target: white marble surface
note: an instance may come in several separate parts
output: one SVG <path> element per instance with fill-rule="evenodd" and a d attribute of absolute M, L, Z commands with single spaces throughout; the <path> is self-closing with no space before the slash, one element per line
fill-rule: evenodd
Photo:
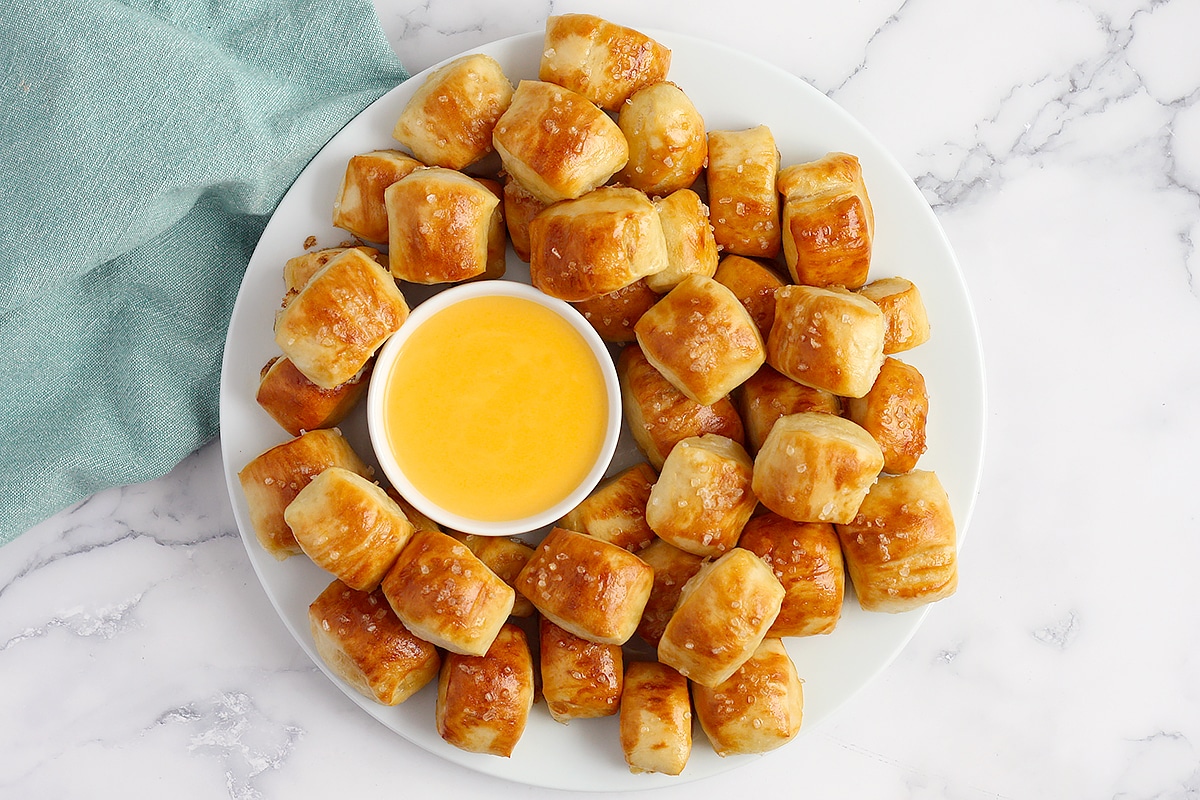
<path fill-rule="evenodd" d="M 781 750 L 710 779 L 654 792 L 661 798 L 771 792 L 827 798 L 1185 798 L 1200 792 L 1200 601 L 1193 577 L 1200 550 L 1195 505 L 1200 424 L 1192 412 L 1200 386 L 1200 62 L 1200 5 L 1190 1 L 988 2 L 869 0 L 853 4 L 684 1 L 580 3 L 377 0 L 383 27 L 412 71 L 497 37 L 540 28 L 548 12 L 593 11 L 633 26 L 674 29 L 747 50 L 810 81 L 861 120 L 901 162 L 931 203 L 957 252 L 975 303 L 988 364 L 989 443 L 983 484 L 961 563 L 961 590 L 932 609 L 923 627 L 889 668 L 825 724 Z M 280 623 L 248 563 L 227 496 L 216 442 L 156 482 L 104 492 L 36 527 L 0 551 L 0 796 L 17 798 L 104 797 L 248 798 L 431 792 L 518 798 L 557 794 L 497 780 L 441 761 L 392 735 L 360 711 L 312 665 Z"/>

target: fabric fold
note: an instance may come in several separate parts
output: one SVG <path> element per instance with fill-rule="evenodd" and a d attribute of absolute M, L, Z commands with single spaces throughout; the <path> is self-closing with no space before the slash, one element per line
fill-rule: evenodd
<path fill-rule="evenodd" d="M 228 321 L 246 264 L 273 208 L 308 161 L 353 116 L 408 76 L 380 29 L 370 0 L 331 3 L 246 0 L 203 4 L 69 0 L 15 0 L 0 18 L 0 201 L 6 211 L 0 224 L 0 509 L 0 543 L 8 541 L 38 521 L 101 489 L 158 477 L 216 434 L 220 363 Z"/>

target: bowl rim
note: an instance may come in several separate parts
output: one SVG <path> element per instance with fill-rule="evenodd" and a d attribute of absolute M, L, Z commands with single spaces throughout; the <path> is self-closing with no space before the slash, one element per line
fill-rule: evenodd
<path fill-rule="evenodd" d="M 490 536 L 515 536 L 531 532 L 555 523 L 585 499 L 604 477 L 611 463 L 619 440 L 622 417 L 621 395 L 614 361 L 605 342 L 581 313 L 567 302 L 549 295 L 530 285 L 501 278 L 455 285 L 440 291 L 422 302 L 413 309 L 397 331 L 391 335 L 378 352 L 368 388 L 366 414 L 369 437 L 375 457 L 385 476 L 399 494 L 416 509 L 438 523 L 458 532 Z M 562 500 L 537 513 L 515 520 L 478 520 L 458 514 L 434 502 L 412 484 L 396 460 L 387 441 L 384 419 L 386 389 L 396 360 L 404 344 L 422 325 L 445 309 L 471 299 L 496 296 L 520 298 L 531 301 L 554 312 L 582 336 L 596 360 L 603 378 L 608 409 L 604 439 L 596 459 L 583 481 Z"/>

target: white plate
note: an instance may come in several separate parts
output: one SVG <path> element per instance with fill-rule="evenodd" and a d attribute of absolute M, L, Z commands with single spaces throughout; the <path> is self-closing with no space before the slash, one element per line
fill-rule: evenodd
<path fill-rule="evenodd" d="M 742 53 L 704 41 L 660 31 L 646 31 L 673 50 L 670 78 L 688 94 L 704 117 L 708 129 L 736 130 L 767 123 L 775 136 L 785 165 L 815 159 L 834 149 L 858 155 L 877 218 L 872 277 L 907 276 L 919 286 L 931 317 L 932 340 L 902 357 L 924 372 L 930 397 L 929 448 L 920 466 L 937 471 L 951 499 L 961 538 L 966 532 L 981 475 L 985 408 L 982 358 L 977 329 L 961 272 L 950 247 L 929 206 L 899 164 L 844 110 L 800 79 Z M 307 607 L 331 579 L 302 556 L 279 563 L 257 545 L 236 473 L 257 454 L 290 438 L 254 401 L 260 367 L 278 353 L 272 337 L 273 314 L 283 294 L 283 261 L 304 251 L 305 240 L 312 235 L 321 247 L 334 246 L 350 237 L 330 224 L 332 203 L 348 158 L 365 151 L 396 146 L 390 135 L 395 119 L 424 76 L 423 72 L 393 90 L 356 117 L 321 150 L 289 190 L 266 228 L 250 262 L 232 316 L 222 373 L 220 415 L 224 466 L 235 515 L 251 561 L 272 603 L 300 645 L 324 671 L 308 634 Z M 630 775 L 622 757 L 615 718 L 576 721 L 566 727 L 552 721 L 543 705 L 536 706 L 524 736 L 510 759 L 467 753 L 442 742 L 434 727 L 435 686 L 430 685 L 400 707 L 386 708 L 366 699 L 330 676 L 365 711 L 408 740 L 448 760 L 471 769 L 523 783 L 565 789 L 640 790 L 700 778 L 755 760 L 750 757 L 717 758 L 698 727 L 690 760 L 682 776 Z M 899 652 L 923 620 L 926 609 L 898 615 L 864 613 L 848 595 L 842 620 L 832 635 L 786 641 L 805 686 L 805 713 L 801 736 L 768 758 L 804 745 L 804 733 L 810 731 L 880 672 Z M 474 49 L 497 58 L 512 81 L 536 77 L 543 33 L 533 32 Z M 341 426 L 360 454 L 372 461 L 361 412 Z M 528 269 L 509 250 L 509 277 L 528 280 Z M 626 436 L 613 468 L 630 463 L 636 456 Z M 411 304 L 422 298 L 418 291 L 404 288 Z"/>

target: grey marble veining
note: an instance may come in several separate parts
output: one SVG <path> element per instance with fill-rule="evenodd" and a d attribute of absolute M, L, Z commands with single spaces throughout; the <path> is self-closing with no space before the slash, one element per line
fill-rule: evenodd
<path fill-rule="evenodd" d="M 656 791 L 663 798 L 747 793 L 836 798 L 1182 798 L 1200 795 L 1200 597 L 1192 566 L 1200 561 L 1197 512 L 1200 373 L 1200 294 L 1196 245 L 1200 231 L 1200 5 L 1184 0 L 989 4 L 946 0 L 868 0 L 858 4 L 669 2 L 461 2 L 377 0 L 382 26 L 412 72 L 487 41 L 539 28 L 549 12 L 593 11 L 629 25 L 674 30 L 739 48 L 799 75 L 849 110 L 897 157 L 935 211 L 956 251 L 971 292 L 987 356 L 989 438 L 984 478 L 955 596 L 936 605 L 897 659 L 822 727 L 782 750 L 698 783 Z M 343 696 L 307 658 L 279 620 L 248 561 L 228 500 L 218 444 L 213 442 L 158 481 L 103 492 L 46 521 L 0 550 L 0 797 L 102 797 L 257 798 L 428 792 L 508 798 L 553 795 L 449 764 L 394 735 Z"/>

